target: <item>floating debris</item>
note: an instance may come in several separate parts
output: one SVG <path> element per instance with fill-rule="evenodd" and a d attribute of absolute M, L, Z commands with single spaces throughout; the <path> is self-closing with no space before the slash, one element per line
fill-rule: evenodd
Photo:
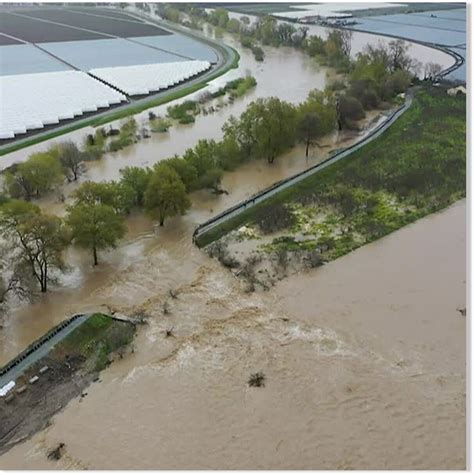
<path fill-rule="evenodd" d="M 49 452 L 47 456 L 49 460 L 58 460 L 62 457 L 63 453 L 63 449 L 65 448 L 65 444 L 64 443 L 60 443 L 57 447 Z"/>
<path fill-rule="evenodd" d="M 248 381 L 248 385 L 251 387 L 264 387 L 265 385 L 265 380 L 266 378 L 263 372 L 252 373 Z"/>

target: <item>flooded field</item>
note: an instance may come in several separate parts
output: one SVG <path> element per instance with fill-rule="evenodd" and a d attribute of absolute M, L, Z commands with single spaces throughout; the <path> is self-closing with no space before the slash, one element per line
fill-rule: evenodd
<path fill-rule="evenodd" d="M 162 315 L 163 295 L 154 295 L 141 306 L 152 316 L 138 337 L 135 354 L 117 363 L 103 374 L 102 382 L 94 384 L 83 401 L 76 400 L 55 417 L 53 425 L 0 458 L 2 468 L 74 468 L 211 469 L 215 468 L 362 469 L 464 469 L 465 461 L 465 320 L 455 308 L 465 305 L 465 201 L 433 215 L 314 271 L 289 278 L 267 293 L 244 295 L 238 281 L 213 261 L 200 261 L 199 253 L 193 254 L 193 264 L 182 270 L 183 278 L 169 315 Z M 61 441 L 67 445 L 67 455 L 54 465 L 45 458 L 46 451 Z M 266 377 L 265 388 L 249 388 L 246 383 L 250 373 L 262 370 Z M 172 326 L 176 337 L 165 339 L 164 330 Z M 157 287 L 162 288 L 162 280 L 156 277 Z M 144 271 L 151 263 L 141 265 Z"/>
<path fill-rule="evenodd" d="M 102 256 L 102 265 L 93 270 L 90 254 L 71 248 L 67 257 L 72 271 L 63 278 L 62 286 L 30 305 L 19 305 L 6 320 L 0 332 L 0 365 L 60 320 L 76 312 L 110 309 L 126 314 L 143 311 L 150 315 L 149 325 L 142 328 L 135 344 L 135 353 L 113 365 L 88 391 L 86 399 L 72 401 L 49 428 L 0 457 L 1 468 L 182 468 L 464 468 L 465 388 L 465 320 L 455 309 L 465 305 L 465 202 L 425 219 L 311 273 L 294 276 L 267 293 L 246 294 L 238 280 L 191 244 L 194 226 L 245 197 L 324 158 L 327 150 L 314 149 L 307 160 L 298 146 L 269 167 L 264 161 L 249 163 L 224 177 L 222 185 L 230 194 L 217 196 L 203 191 L 193 194 L 190 212 L 159 229 L 144 215 L 133 215 L 127 221 L 129 232 L 119 248 Z M 275 95 L 295 103 L 304 100 L 310 89 L 322 89 L 332 73 L 292 49 L 266 49 L 265 63 L 256 63 L 250 53 L 240 49 L 241 65 L 218 80 L 221 84 L 250 72 L 259 82 L 251 93 L 211 115 L 198 117 L 192 126 L 178 126 L 87 166 L 86 180 L 114 180 L 125 165 L 151 165 L 193 146 L 201 138 L 221 138 L 221 125 L 232 114 L 238 116 L 253 99 Z M 68 138 L 80 143 L 91 130 L 86 128 L 1 158 L 3 166 L 26 159 L 28 155 Z M 66 443 L 67 453 L 56 465 L 46 459 L 46 451 L 60 442 Z M 258 370 L 266 374 L 265 388 L 248 388 L 247 377 Z M 330 147 L 342 147 L 358 137 L 337 134 L 327 139 Z M 64 205 L 52 197 L 41 205 L 61 214 Z M 168 105 L 153 109 L 163 116 Z M 170 288 L 178 293 L 178 299 L 170 299 Z M 163 336 L 172 327 L 174 338 Z M 149 111 L 136 117 L 144 122 Z M 225 42 L 239 46 L 227 36 Z M 162 312 L 165 304 L 171 313 Z"/>
<path fill-rule="evenodd" d="M 129 219 L 129 234 L 120 247 L 105 256 L 105 263 L 98 269 L 92 269 L 90 257 L 87 253 L 71 249 L 67 259 L 73 270 L 64 280 L 65 287 L 52 292 L 33 305 L 23 306 L 11 314 L 0 334 L 0 364 L 6 361 L 53 324 L 73 312 L 109 303 L 99 288 L 107 282 L 110 286 L 117 277 L 116 272 L 130 271 L 130 267 L 140 261 L 149 259 L 148 254 L 159 248 L 163 253 L 180 245 L 176 254 L 179 262 L 188 258 L 188 251 L 192 248 L 191 237 L 195 226 L 215 213 L 222 210 L 255 192 L 283 178 L 306 168 L 325 157 L 329 149 L 313 149 L 310 159 L 305 159 L 303 150 L 297 147 L 279 159 L 269 168 L 264 161 L 250 163 L 231 173 L 226 173 L 222 185 L 230 194 L 217 197 L 206 191 L 194 194 L 192 208 L 185 217 L 170 221 L 169 226 L 154 233 L 153 222 L 141 215 Z M 257 78 L 258 85 L 251 93 L 211 115 L 197 117 L 195 125 L 173 126 L 167 134 L 155 134 L 150 138 L 116 153 L 106 155 L 102 160 L 88 163 L 87 171 L 82 180 L 102 181 L 118 178 L 120 169 L 128 165 L 145 166 L 181 153 L 193 146 L 202 138 L 220 138 L 222 125 L 232 114 L 239 115 L 251 101 L 258 97 L 276 95 L 281 98 L 296 103 L 303 101 L 311 89 L 325 87 L 328 70 L 313 63 L 308 63 L 303 55 L 286 48 L 268 50 L 266 63 L 256 63 L 250 53 L 242 52 L 240 66 L 219 80 L 224 84 L 228 80 L 244 75 L 248 71 Z M 27 158 L 30 153 L 48 148 L 53 143 L 68 139 L 79 141 L 89 132 L 85 129 L 36 146 L 19 151 L 2 158 Z M 54 195 L 40 202 L 42 206 L 50 212 L 62 214 L 65 206 Z M 354 140 L 354 134 L 335 135 L 328 142 L 329 147 L 347 145 L 346 140 Z M 295 88 L 288 88 L 285 80 L 275 80 L 280 71 L 289 67 L 295 83 Z M 136 303 L 142 302 L 143 294 L 135 291 L 130 297 Z M 78 184 L 65 186 L 64 195 L 70 193 Z M 166 114 L 166 105 L 153 110 L 158 114 Z M 148 111 L 138 116 L 139 121 L 147 120 Z"/>

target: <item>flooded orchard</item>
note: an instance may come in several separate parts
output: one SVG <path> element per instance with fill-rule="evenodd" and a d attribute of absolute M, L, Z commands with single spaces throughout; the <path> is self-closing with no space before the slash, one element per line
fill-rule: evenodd
<path fill-rule="evenodd" d="M 8 316 L 0 333 L 0 364 L 4 362 L 59 321 L 74 313 L 108 309 L 128 315 L 140 311 L 150 315 L 149 325 L 140 328 L 132 354 L 112 365 L 88 390 L 87 398 L 73 401 L 53 419 L 52 425 L 0 457 L 1 468 L 204 469 L 223 468 L 464 468 L 465 400 L 465 320 L 455 309 L 465 306 L 465 202 L 429 217 L 316 270 L 291 277 L 268 292 L 248 294 L 232 274 L 191 244 L 194 226 L 245 197 L 324 158 L 328 150 L 349 144 L 358 136 L 336 134 L 328 139 L 329 149 L 314 148 L 308 160 L 298 146 L 269 166 L 263 161 L 252 162 L 224 175 L 222 186 L 230 194 L 217 196 L 205 191 L 193 193 L 190 211 L 159 229 L 143 213 L 128 217 L 128 234 L 118 249 L 103 254 L 101 266 L 93 268 L 90 254 L 73 248 L 67 252 L 71 271 L 63 278 L 62 285 L 32 304 L 19 306 Z M 202 138 L 220 138 L 222 124 L 232 115 L 239 115 L 252 100 L 273 95 L 295 103 L 303 101 L 311 89 L 323 89 L 331 73 L 294 50 L 266 48 L 265 63 L 256 63 L 248 51 L 240 49 L 241 65 L 218 80 L 220 84 L 249 72 L 257 78 L 257 87 L 245 96 L 188 126 L 173 126 L 167 134 L 159 134 L 88 165 L 84 180 L 114 180 L 125 165 L 144 166 L 183 152 Z M 91 129 L 84 129 L 5 157 L 15 161 L 67 138 L 80 142 Z M 68 450 L 59 462 L 48 461 L 44 453 L 62 441 Z M 247 383 L 250 373 L 264 372 L 265 388 L 250 388 Z M 48 202 L 42 205 L 61 214 L 64 204 Z M 152 109 L 163 116 L 167 105 Z M 172 327 L 174 336 L 166 339 L 165 332 Z M 149 111 L 137 116 L 144 121 Z"/>

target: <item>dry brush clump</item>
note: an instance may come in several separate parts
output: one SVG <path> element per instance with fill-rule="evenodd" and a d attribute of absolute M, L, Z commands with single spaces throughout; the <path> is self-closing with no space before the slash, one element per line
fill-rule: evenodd
<path fill-rule="evenodd" d="M 266 378 L 263 372 L 259 372 L 251 374 L 248 380 L 248 385 L 251 387 L 264 387 Z"/>

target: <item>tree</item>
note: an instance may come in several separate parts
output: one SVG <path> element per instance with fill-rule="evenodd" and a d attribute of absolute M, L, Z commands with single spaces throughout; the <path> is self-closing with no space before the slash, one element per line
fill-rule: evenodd
<path fill-rule="evenodd" d="M 58 148 L 59 159 L 63 169 L 64 174 L 69 182 L 76 181 L 83 172 L 84 170 L 84 164 L 83 164 L 86 154 L 80 151 L 73 141 L 69 141 L 59 145 Z"/>
<path fill-rule="evenodd" d="M 39 285 L 42 292 L 47 292 L 48 284 L 51 280 L 51 271 L 55 269 L 64 269 L 64 264 L 62 258 L 62 252 L 68 244 L 68 237 L 62 221 L 59 217 L 42 214 L 38 207 L 22 200 L 11 200 L 0 207 L 0 233 L 7 241 L 11 242 L 14 248 L 13 252 L 19 252 L 16 257 L 17 269 L 26 266 L 33 277 Z"/>
<path fill-rule="evenodd" d="M 356 98 L 349 96 L 341 96 L 339 103 L 339 120 L 340 126 L 344 125 L 346 126 L 350 125 L 350 122 L 359 120 L 365 117 L 365 113 L 361 104 Z"/>
<path fill-rule="evenodd" d="M 303 43 L 303 47 L 306 52 L 311 56 L 323 55 L 325 52 L 324 46 L 325 44 L 324 40 L 320 36 L 312 35 L 306 39 Z"/>
<path fill-rule="evenodd" d="M 226 10 L 222 8 L 217 8 L 213 10 L 209 16 L 209 22 L 215 26 L 225 29 L 226 28 L 229 21 L 229 16 L 227 10 Z"/>
<path fill-rule="evenodd" d="M 54 187 L 61 183 L 64 177 L 62 171 L 61 165 L 56 151 L 52 149 L 51 151 L 32 154 L 28 160 L 18 165 L 17 169 L 12 173 L 7 173 L 5 178 L 7 189 L 11 196 L 16 198 L 23 197 L 27 200 L 31 200 L 34 196 L 39 196 L 49 191 Z"/>
<path fill-rule="evenodd" d="M 152 173 L 149 168 L 131 167 L 126 167 L 120 170 L 120 173 L 122 177 L 120 182 L 123 186 L 131 191 L 133 205 L 141 207 L 144 205 L 144 195 Z"/>
<path fill-rule="evenodd" d="M 424 78 L 427 79 L 432 79 L 436 77 L 442 70 L 442 66 L 437 63 L 429 62 L 425 64 L 424 69 Z"/>
<path fill-rule="evenodd" d="M 319 129 L 320 121 L 319 116 L 313 112 L 306 113 L 300 114 L 297 125 L 297 135 L 299 140 L 305 144 L 305 156 L 308 157 L 309 148 L 315 139 L 317 139 L 320 133 Z"/>
<path fill-rule="evenodd" d="M 227 25 L 227 30 L 232 33 L 239 33 L 241 25 L 240 24 L 239 20 L 232 18 L 233 19 L 229 19 Z"/>
<path fill-rule="evenodd" d="M 191 204 L 186 192 L 185 186 L 176 171 L 167 165 L 163 165 L 154 170 L 152 175 L 145 194 L 145 207 L 151 215 L 156 215 L 159 219 L 160 226 L 163 226 L 166 218 L 174 216 L 178 214 L 184 214 Z"/>
<path fill-rule="evenodd" d="M 187 193 L 197 188 L 198 174 L 196 168 L 191 162 L 179 157 L 176 155 L 169 159 L 162 161 L 155 165 L 155 168 L 159 167 L 162 163 L 172 168 L 178 174 L 185 186 Z"/>
<path fill-rule="evenodd" d="M 251 132 L 251 139 L 254 143 L 252 147 L 257 155 L 263 157 L 267 158 L 268 163 L 273 163 L 277 155 L 293 144 L 295 138 L 296 116 L 294 106 L 275 97 L 271 97 L 266 99 L 259 99 L 251 103 L 241 117 L 239 122 L 245 125 L 242 130 Z"/>
<path fill-rule="evenodd" d="M 320 137 L 329 133 L 334 129 L 337 119 L 336 114 L 336 105 L 335 96 L 327 92 L 323 92 L 318 90 L 314 90 L 309 93 L 307 100 L 299 106 L 299 113 L 317 113 L 320 123 L 319 125 Z"/>
<path fill-rule="evenodd" d="M 411 58 L 407 53 L 410 45 L 403 40 L 399 39 L 389 42 L 389 57 L 390 59 L 389 68 L 392 73 L 400 69 L 402 70 L 409 71 L 411 67 Z"/>
<path fill-rule="evenodd" d="M 75 203 L 91 204 L 103 204 L 112 207 L 117 214 L 127 214 L 134 205 L 135 193 L 131 188 L 126 186 L 124 183 L 111 181 L 107 182 L 98 182 L 86 181 L 76 190 L 72 194 Z"/>
<path fill-rule="evenodd" d="M 71 229 L 72 240 L 77 246 L 92 250 L 94 265 L 98 265 L 98 251 L 109 248 L 115 248 L 117 243 L 125 234 L 124 217 L 116 213 L 112 206 L 96 202 L 95 203 L 79 202 L 67 208 L 68 215 L 66 220 Z"/>
<path fill-rule="evenodd" d="M 187 149 L 183 157 L 183 158 L 196 169 L 197 174 L 196 189 L 207 188 L 211 187 L 215 189 L 220 181 L 223 172 L 219 165 L 219 145 L 213 140 L 199 140 L 196 146 L 192 149 Z"/>

